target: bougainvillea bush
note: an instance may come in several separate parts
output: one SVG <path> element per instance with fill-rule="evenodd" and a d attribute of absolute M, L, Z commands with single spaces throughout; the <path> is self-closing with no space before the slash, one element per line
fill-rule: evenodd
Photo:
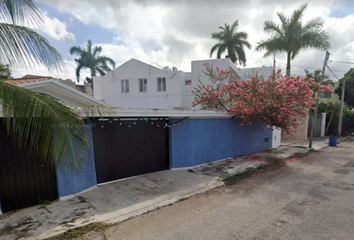
<path fill-rule="evenodd" d="M 334 92 L 326 86 L 317 84 L 313 79 L 305 80 L 305 78 L 300 76 L 291 76 L 283 75 L 281 71 L 278 71 L 275 76 L 271 75 L 268 79 L 260 78 L 257 74 L 249 81 L 230 81 L 235 76 L 229 71 L 222 70 L 206 63 L 204 73 L 208 76 L 211 81 L 210 85 L 204 85 L 200 82 L 193 92 L 194 96 L 193 106 L 200 105 L 202 110 L 224 110 L 236 117 L 242 120 L 241 126 L 246 124 L 250 125 L 254 122 L 263 122 L 270 126 L 280 127 L 284 133 L 291 134 L 299 130 L 299 126 L 298 119 L 306 116 L 315 102 L 315 94 L 320 90 Z"/>

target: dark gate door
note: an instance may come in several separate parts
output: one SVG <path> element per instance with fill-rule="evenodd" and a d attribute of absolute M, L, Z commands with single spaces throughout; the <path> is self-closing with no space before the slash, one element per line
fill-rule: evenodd
<path fill-rule="evenodd" d="M 168 142 L 168 128 L 164 128 L 165 120 L 151 121 L 139 120 L 131 121 L 111 121 L 111 123 L 96 123 L 93 129 L 93 134 L 97 181 L 101 183 L 143 174 L 156 171 L 165 170 L 169 168 Z"/>
<path fill-rule="evenodd" d="M 55 170 L 44 165 L 32 154 L 22 148 L 20 149 L 11 142 L 6 132 L 5 126 L 0 121 L 0 146 L 1 150 L 0 155 L 0 198 L 2 211 L 6 212 L 32 206 L 36 205 L 46 200 L 52 201 L 58 198 Z"/>
<path fill-rule="evenodd" d="M 313 131 L 313 136 L 314 138 L 322 136 L 321 135 L 322 119 L 322 115 L 320 114 L 319 113 L 315 119 L 316 123 L 316 126 Z M 310 137 L 311 131 L 311 127 L 313 123 L 313 115 L 309 115 L 308 133 L 308 137 Z"/>

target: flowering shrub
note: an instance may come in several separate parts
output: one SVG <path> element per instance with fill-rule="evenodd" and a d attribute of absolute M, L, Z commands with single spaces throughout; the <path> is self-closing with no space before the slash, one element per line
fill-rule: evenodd
<path fill-rule="evenodd" d="M 257 74 L 249 81 L 232 81 L 234 75 L 229 71 L 221 70 L 217 67 L 215 68 L 211 65 L 205 64 L 206 70 L 203 72 L 208 76 L 211 81 L 211 85 L 204 85 L 200 82 L 199 86 L 195 88 L 193 92 L 194 96 L 193 106 L 200 105 L 203 110 L 224 110 L 236 117 L 242 119 L 241 126 L 246 124 L 250 125 L 254 122 L 263 122 L 270 126 L 280 127 L 284 133 L 291 133 L 300 130 L 297 120 L 301 117 L 307 116 L 308 112 L 315 102 L 315 96 L 319 89 L 332 92 L 328 87 L 318 84 L 312 79 L 307 80 L 303 77 L 297 76 L 285 76 L 279 70 L 275 76 L 271 75 L 268 79 L 259 78 Z"/>

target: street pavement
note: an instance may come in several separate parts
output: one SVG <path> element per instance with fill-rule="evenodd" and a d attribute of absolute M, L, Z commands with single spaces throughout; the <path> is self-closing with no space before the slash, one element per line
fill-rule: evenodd
<path fill-rule="evenodd" d="M 92 232 L 79 239 L 96 240 L 106 239 L 153 240 L 160 239 L 173 240 L 177 239 L 186 240 L 200 239 L 207 240 L 251 239 L 314 240 L 326 239 L 331 240 L 354 240 L 354 140 L 350 139 L 335 147 L 328 147 L 319 151 L 311 152 L 304 158 L 299 161 L 291 162 L 284 168 L 259 174 L 243 181 L 237 185 L 221 187 L 149 213 L 113 226 L 102 232 Z"/>

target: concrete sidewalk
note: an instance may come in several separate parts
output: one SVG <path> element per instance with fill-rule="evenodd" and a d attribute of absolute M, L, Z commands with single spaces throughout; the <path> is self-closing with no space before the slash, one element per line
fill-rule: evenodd
<path fill-rule="evenodd" d="M 74 198 L 66 201 L 58 201 L 45 206 L 37 206 L 21 210 L 11 213 L 0 215 L 0 235 L 2 240 L 25 239 L 44 239 L 61 233 L 69 229 L 95 222 L 115 223 L 120 222 L 170 204 L 174 203 L 178 201 L 223 185 L 223 182 L 217 181 L 215 177 L 194 174 L 185 170 L 177 170 L 175 171 L 167 171 L 157 172 L 99 186 L 98 188 Z"/>
<path fill-rule="evenodd" d="M 282 146 L 289 146 L 303 148 L 308 148 L 309 146 L 309 140 L 282 140 L 281 145 Z M 328 146 L 329 142 L 329 137 L 322 137 L 320 138 L 314 138 L 312 142 L 312 148 L 315 150 L 319 150 Z M 338 139 L 338 143 L 344 141 L 350 137 L 342 137 Z"/>

